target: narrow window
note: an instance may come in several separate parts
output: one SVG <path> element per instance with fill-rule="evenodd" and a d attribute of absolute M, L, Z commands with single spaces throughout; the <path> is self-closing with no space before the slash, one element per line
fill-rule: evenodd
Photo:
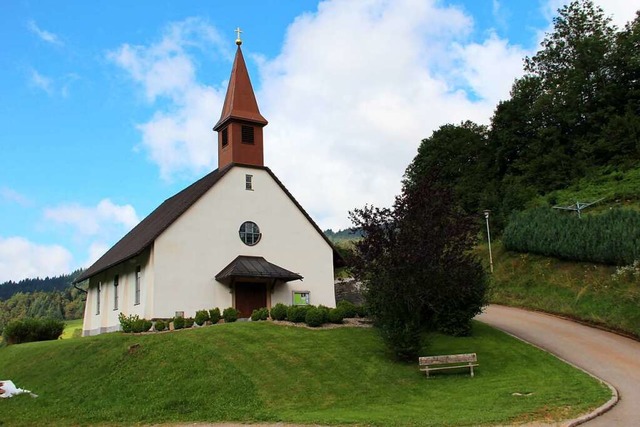
<path fill-rule="evenodd" d="M 252 179 L 253 176 L 248 174 L 246 176 L 246 190 L 253 190 Z"/>
<path fill-rule="evenodd" d="M 114 310 L 118 310 L 118 293 L 119 277 L 120 276 L 116 275 L 114 277 Z"/>
<path fill-rule="evenodd" d="M 224 147 L 228 145 L 228 129 L 226 128 L 222 130 L 221 138 L 222 142 L 222 147 Z"/>
<path fill-rule="evenodd" d="M 242 143 L 254 144 L 254 128 L 251 126 L 247 126 L 243 125 L 241 128 L 241 139 Z"/>
<path fill-rule="evenodd" d="M 136 269 L 135 284 L 135 300 L 134 304 L 136 305 L 140 304 L 140 297 L 141 277 L 141 267 L 137 265 Z"/>
<path fill-rule="evenodd" d="M 100 308 L 101 290 L 101 282 L 99 282 L 97 287 L 96 310 L 96 315 L 99 315 L 100 313 Z"/>

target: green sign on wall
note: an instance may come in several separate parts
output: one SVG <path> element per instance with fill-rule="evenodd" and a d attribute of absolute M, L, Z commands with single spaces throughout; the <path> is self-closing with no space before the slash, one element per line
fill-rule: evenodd
<path fill-rule="evenodd" d="M 308 305 L 309 303 L 309 292 L 298 292 L 294 291 L 293 294 L 293 305 Z"/>

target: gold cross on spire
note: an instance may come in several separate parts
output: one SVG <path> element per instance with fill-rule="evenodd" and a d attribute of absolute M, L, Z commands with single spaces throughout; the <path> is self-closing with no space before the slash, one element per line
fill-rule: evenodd
<path fill-rule="evenodd" d="M 240 34 L 242 33 L 242 29 L 241 31 L 240 27 L 236 27 L 238 28 L 234 31 L 237 33 L 237 38 L 235 42 L 239 47 L 242 43 L 242 39 L 241 41 Z"/>

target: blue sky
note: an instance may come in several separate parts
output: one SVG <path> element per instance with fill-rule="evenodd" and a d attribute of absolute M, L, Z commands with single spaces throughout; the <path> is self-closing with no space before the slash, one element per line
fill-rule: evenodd
<path fill-rule="evenodd" d="M 243 49 L 262 113 L 271 122 L 265 129 L 265 160 L 322 228 L 347 228 L 347 210 L 369 203 L 388 205 L 399 191 L 402 174 L 421 141 L 442 124 L 469 119 L 486 124 L 497 102 L 507 97 L 512 81 L 522 74 L 522 57 L 533 54 L 562 0 L 475 0 L 441 1 L 418 0 L 252 1 L 76 1 L 44 2 L 0 0 L 0 281 L 65 273 L 79 267 L 86 267 L 164 200 L 216 167 L 214 124 L 219 117 L 234 54 L 235 27 L 242 27 Z M 618 25 L 631 20 L 640 0 L 600 1 Z"/>

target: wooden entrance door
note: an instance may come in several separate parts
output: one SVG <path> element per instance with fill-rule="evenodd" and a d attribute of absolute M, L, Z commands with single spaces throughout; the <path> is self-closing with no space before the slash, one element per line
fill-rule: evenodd
<path fill-rule="evenodd" d="M 267 303 L 266 284 L 264 283 L 240 282 L 236 282 L 235 286 L 236 308 L 239 312 L 239 317 L 243 318 L 247 318 L 251 316 L 253 310 L 265 307 Z"/>

